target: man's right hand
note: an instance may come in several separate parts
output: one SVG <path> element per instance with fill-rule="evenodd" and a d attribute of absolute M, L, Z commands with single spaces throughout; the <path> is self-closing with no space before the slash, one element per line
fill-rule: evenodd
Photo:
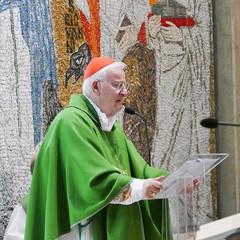
<path fill-rule="evenodd" d="M 162 181 L 163 181 L 165 177 L 163 176 L 159 176 L 161 177 L 154 178 L 150 178 L 145 180 L 143 184 L 143 198 L 152 198 L 156 196 L 161 190 L 163 187 Z"/>

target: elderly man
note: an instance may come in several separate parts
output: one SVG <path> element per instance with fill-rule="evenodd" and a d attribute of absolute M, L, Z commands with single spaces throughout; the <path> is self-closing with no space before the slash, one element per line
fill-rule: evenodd
<path fill-rule="evenodd" d="M 148 166 L 132 144 L 126 137 L 121 127 L 115 119 L 115 115 L 122 109 L 124 99 L 127 95 L 127 85 L 124 72 L 125 64 L 110 58 L 100 57 L 92 59 L 85 71 L 83 86 L 83 94 L 72 96 L 68 107 L 59 113 L 50 126 L 41 146 L 36 163 L 31 186 L 27 214 L 27 219 L 25 235 L 25 240 L 35 239 L 44 240 L 62 239 L 101 240 L 117 240 L 121 239 L 132 240 L 168 240 L 172 239 L 170 227 L 168 200 L 150 200 L 163 189 L 162 180 L 169 172 Z"/>

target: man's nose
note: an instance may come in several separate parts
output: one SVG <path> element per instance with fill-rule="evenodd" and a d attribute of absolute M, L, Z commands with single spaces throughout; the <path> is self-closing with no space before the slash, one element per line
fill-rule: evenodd
<path fill-rule="evenodd" d="M 126 86 L 124 84 L 123 87 L 121 90 L 121 94 L 123 94 L 125 96 L 129 95 L 128 94 L 128 90 Z"/>

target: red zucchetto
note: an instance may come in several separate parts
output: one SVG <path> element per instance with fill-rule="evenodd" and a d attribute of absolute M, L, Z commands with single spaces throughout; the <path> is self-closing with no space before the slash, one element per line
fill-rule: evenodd
<path fill-rule="evenodd" d="M 111 58 L 103 57 L 96 57 L 92 59 L 88 65 L 84 73 L 83 81 L 84 80 L 88 78 L 94 74 L 98 71 L 107 66 L 115 62 L 117 62 L 117 60 Z"/>

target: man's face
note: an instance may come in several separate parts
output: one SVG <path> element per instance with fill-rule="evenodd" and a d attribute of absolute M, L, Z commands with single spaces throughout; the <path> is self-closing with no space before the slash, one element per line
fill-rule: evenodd
<path fill-rule="evenodd" d="M 109 70 L 106 77 L 106 80 L 101 81 L 101 80 L 97 82 L 98 86 L 98 100 L 97 104 L 101 111 L 105 113 L 107 117 L 111 117 L 115 115 L 122 109 L 123 103 L 124 98 L 126 97 L 128 92 L 124 84 L 126 83 L 124 70 L 118 67 L 113 71 Z"/>

